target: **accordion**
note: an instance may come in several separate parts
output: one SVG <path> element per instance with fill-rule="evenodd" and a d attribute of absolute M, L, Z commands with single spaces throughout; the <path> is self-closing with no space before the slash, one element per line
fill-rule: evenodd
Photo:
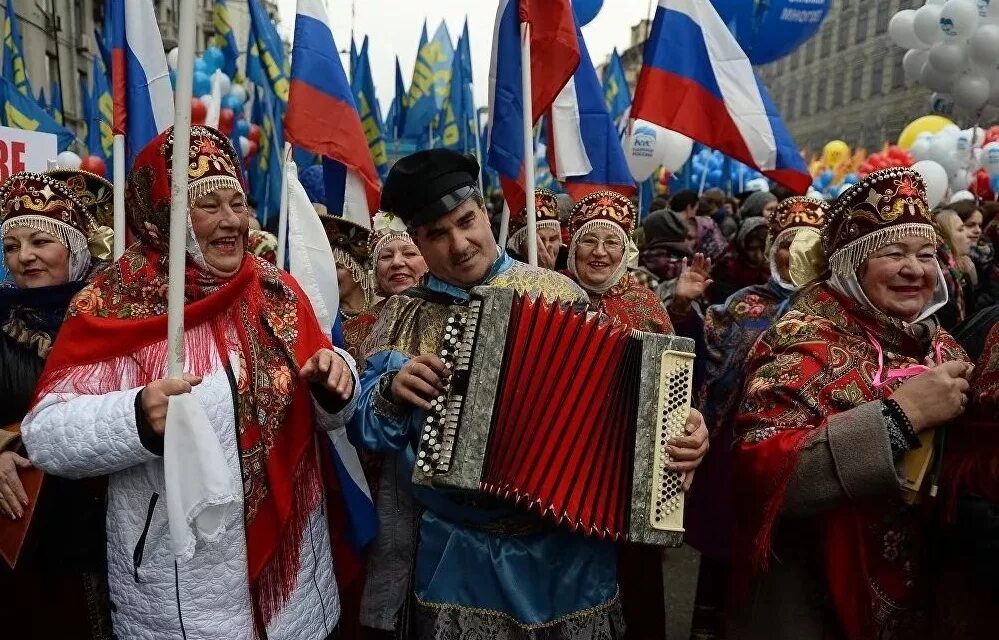
<path fill-rule="evenodd" d="M 573 305 L 536 301 L 506 288 L 474 287 L 468 305 L 450 306 L 440 356 L 450 371 L 443 393 L 434 400 L 421 429 L 413 480 L 416 485 L 481 492 L 515 504 L 547 520 L 593 537 L 665 546 L 680 546 L 683 535 L 683 474 L 669 470 L 668 439 L 683 434 L 690 407 L 694 342 L 688 338 L 634 331 L 615 321 Z"/>

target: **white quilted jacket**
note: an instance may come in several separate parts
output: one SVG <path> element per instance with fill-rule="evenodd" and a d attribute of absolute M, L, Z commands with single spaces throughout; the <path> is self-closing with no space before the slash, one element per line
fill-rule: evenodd
<path fill-rule="evenodd" d="M 176 566 L 170 550 L 162 459 L 142 446 L 137 432 L 134 402 L 139 389 L 129 389 L 98 396 L 47 395 L 22 424 L 22 437 L 33 463 L 46 472 L 71 479 L 109 474 L 107 526 L 109 577 L 115 635 L 122 640 L 157 640 L 170 639 L 239 640 L 252 638 L 252 613 L 248 583 L 244 526 L 231 526 L 216 543 L 199 544 L 191 561 Z M 333 569 L 327 522 L 322 502 L 311 518 L 311 528 L 303 538 L 300 569 L 293 595 L 266 630 L 269 640 L 322 640 L 331 634 L 339 619 L 340 605 Z M 240 477 L 233 394 L 227 375 L 216 355 L 217 369 L 193 390 L 218 434 L 233 477 Z M 327 414 L 314 402 L 317 428 L 329 431 L 342 428 L 355 410 L 357 389 L 355 369 L 355 395 L 346 408 L 336 415 Z M 239 371 L 237 354 L 229 354 L 235 372 Z M 354 362 L 346 352 L 337 350 L 352 366 Z"/>

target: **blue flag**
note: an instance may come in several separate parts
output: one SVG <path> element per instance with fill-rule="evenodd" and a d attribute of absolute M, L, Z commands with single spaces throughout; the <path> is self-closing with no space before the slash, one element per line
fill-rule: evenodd
<path fill-rule="evenodd" d="M 258 85 L 268 84 L 283 107 L 287 105 L 289 92 L 290 63 L 285 53 L 284 45 L 279 36 L 274 24 L 258 0 L 248 0 L 248 6 L 251 22 L 249 51 L 256 47 L 256 52 L 249 55 L 257 60 L 248 60 L 247 75 L 250 81 Z"/>
<path fill-rule="evenodd" d="M 441 145 L 446 148 L 467 153 L 475 153 L 475 109 L 470 81 L 466 73 L 470 66 L 464 56 L 468 54 L 468 47 L 464 40 L 466 32 L 459 41 L 457 52 L 453 60 L 451 82 L 449 93 L 441 118 Z"/>
<path fill-rule="evenodd" d="M 90 93 L 92 104 L 90 116 L 92 120 L 88 124 L 88 135 L 87 144 L 91 155 L 97 155 L 107 162 L 111 161 L 113 153 L 113 130 L 114 104 L 107 73 L 101 58 L 95 56 L 92 67 L 92 87 Z"/>
<path fill-rule="evenodd" d="M 59 152 L 67 150 L 75 138 L 72 132 L 57 123 L 35 100 L 33 96 L 22 95 L 14 84 L 3 76 L 0 80 L 0 102 L 3 106 L 3 110 L 0 114 L 0 119 L 5 126 L 24 130 L 55 134 L 58 138 L 58 148 Z"/>
<path fill-rule="evenodd" d="M 454 56 L 454 50 L 446 25 L 442 22 L 432 39 L 420 47 L 415 65 L 413 77 L 409 90 L 407 111 L 403 134 L 407 138 L 423 138 L 428 136 L 430 128 L 442 107 L 450 87 L 451 69 Z"/>
<path fill-rule="evenodd" d="M 40 88 L 37 96 L 36 101 L 41 108 L 51 115 L 51 111 L 47 100 L 44 87 Z"/>
<path fill-rule="evenodd" d="M 252 122 L 260 124 L 261 132 L 258 151 L 248 171 L 251 188 L 251 194 L 256 201 L 262 224 L 266 224 L 270 215 L 277 215 L 280 209 L 280 201 L 283 134 L 281 117 L 275 117 L 282 111 L 269 86 L 259 86 L 255 88 L 258 97 L 254 101 L 251 117 Z"/>
<path fill-rule="evenodd" d="M 356 43 L 352 37 L 351 40 L 349 58 L 349 79 L 352 85 L 356 76 L 357 72 L 358 59 L 359 55 L 356 47 Z M 367 40 L 367 36 L 365 36 L 364 42 L 366 47 Z"/>
<path fill-rule="evenodd" d="M 81 125 L 77 130 L 78 137 L 83 140 L 88 149 L 88 155 L 94 155 L 90 150 L 90 137 L 89 132 L 91 124 L 92 118 L 91 114 L 93 106 L 89 90 L 84 76 L 80 76 L 79 80 L 79 84 L 82 113 Z"/>
<path fill-rule="evenodd" d="M 466 16 L 462 34 L 459 39 L 456 54 L 460 59 L 462 63 L 462 72 L 467 83 L 473 84 L 472 59 L 470 49 L 470 38 L 468 28 L 468 21 Z"/>
<path fill-rule="evenodd" d="M 229 11 L 225 0 L 214 0 L 213 13 L 213 23 L 216 33 L 214 38 L 215 44 L 224 54 L 224 60 L 222 68 L 223 73 L 231 78 L 235 78 L 237 74 L 239 51 L 232 25 Z"/>
<path fill-rule="evenodd" d="M 631 97 L 623 64 L 615 47 L 612 53 L 610 60 L 604 70 L 602 82 L 603 86 L 604 97 L 610 117 L 614 122 L 618 122 L 628 111 L 631 105 Z"/>
<path fill-rule="evenodd" d="M 2 77 L 6 79 L 23 95 L 33 99 L 34 97 L 27 75 L 20 32 L 16 16 L 13 10 L 12 0 L 7 0 L 5 18 L 3 28 L 3 58 Z"/>
<path fill-rule="evenodd" d="M 376 99 L 369 59 L 368 38 L 366 35 L 356 62 L 356 71 L 351 88 L 372 159 L 380 178 L 384 180 L 388 173 L 389 168 L 385 141 L 383 137 L 384 127 Z"/>
<path fill-rule="evenodd" d="M 394 97 L 384 124 L 383 135 L 387 141 L 399 139 L 400 126 L 405 117 L 405 108 L 403 103 L 405 99 L 405 88 L 398 56 L 396 56 L 395 67 L 395 97 Z"/>
<path fill-rule="evenodd" d="M 51 101 L 49 105 L 49 112 L 59 125 L 65 126 L 64 118 L 64 114 L 61 87 L 57 82 L 53 81 L 51 89 Z"/>

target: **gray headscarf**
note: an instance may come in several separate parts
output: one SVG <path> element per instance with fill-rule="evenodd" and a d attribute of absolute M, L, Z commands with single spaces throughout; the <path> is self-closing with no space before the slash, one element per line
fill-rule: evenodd
<path fill-rule="evenodd" d="M 767 191 L 760 191 L 752 194 L 746 198 L 739 210 L 740 217 L 744 220 L 751 217 L 759 217 L 763 216 L 763 209 L 768 203 L 778 201 L 777 197 Z"/>

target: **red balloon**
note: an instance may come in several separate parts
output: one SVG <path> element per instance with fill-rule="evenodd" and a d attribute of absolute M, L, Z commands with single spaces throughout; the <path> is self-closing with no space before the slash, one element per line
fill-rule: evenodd
<path fill-rule="evenodd" d="M 191 114 L 192 116 L 192 124 L 204 124 L 207 113 L 207 108 L 199 98 L 192 98 Z"/>
<path fill-rule="evenodd" d="M 996 199 L 995 195 L 991 189 L 989 175 L 984 169 L 979 169 L 970 188 L 980 200 L 987 201 L 992 201 Z"/>
<path fill-rule="evenodd" d="M 260 126 L 255 124 L 251 124 L 250 128 L 250 132 L 247 138 L 252 142 L 260 144 L 259 143 L 262 134 L 262 130 Z"/>
<path fill-rule="evenodd" d="M 219 129 L 224 135 L 229 136 L 232 132 L 235 120 L 235 115 L 233 110 L 228 108 L 224 108 L 220 110 L 219 123 Z"/>
<path fill-rule="evenodd" d="M 996 125 L 989 128 L 986 132 L 983 145 L 996 141 L 999 141 L 999 125 Z"/>
<path fill-rule="evenodd" d="M 259 148 L 258 143 L 252 140 L 249 140 L 249 145 L 247 154 L 247 157 L 251 157 L 255 156 Z"/>
<path fill-rule="evenodd" d="M 93 173 L 102 177 L 107 177 L 107 167 L 104 160 L 97 156 L 88 155 L 81 158 L 80 169 Z"/>

